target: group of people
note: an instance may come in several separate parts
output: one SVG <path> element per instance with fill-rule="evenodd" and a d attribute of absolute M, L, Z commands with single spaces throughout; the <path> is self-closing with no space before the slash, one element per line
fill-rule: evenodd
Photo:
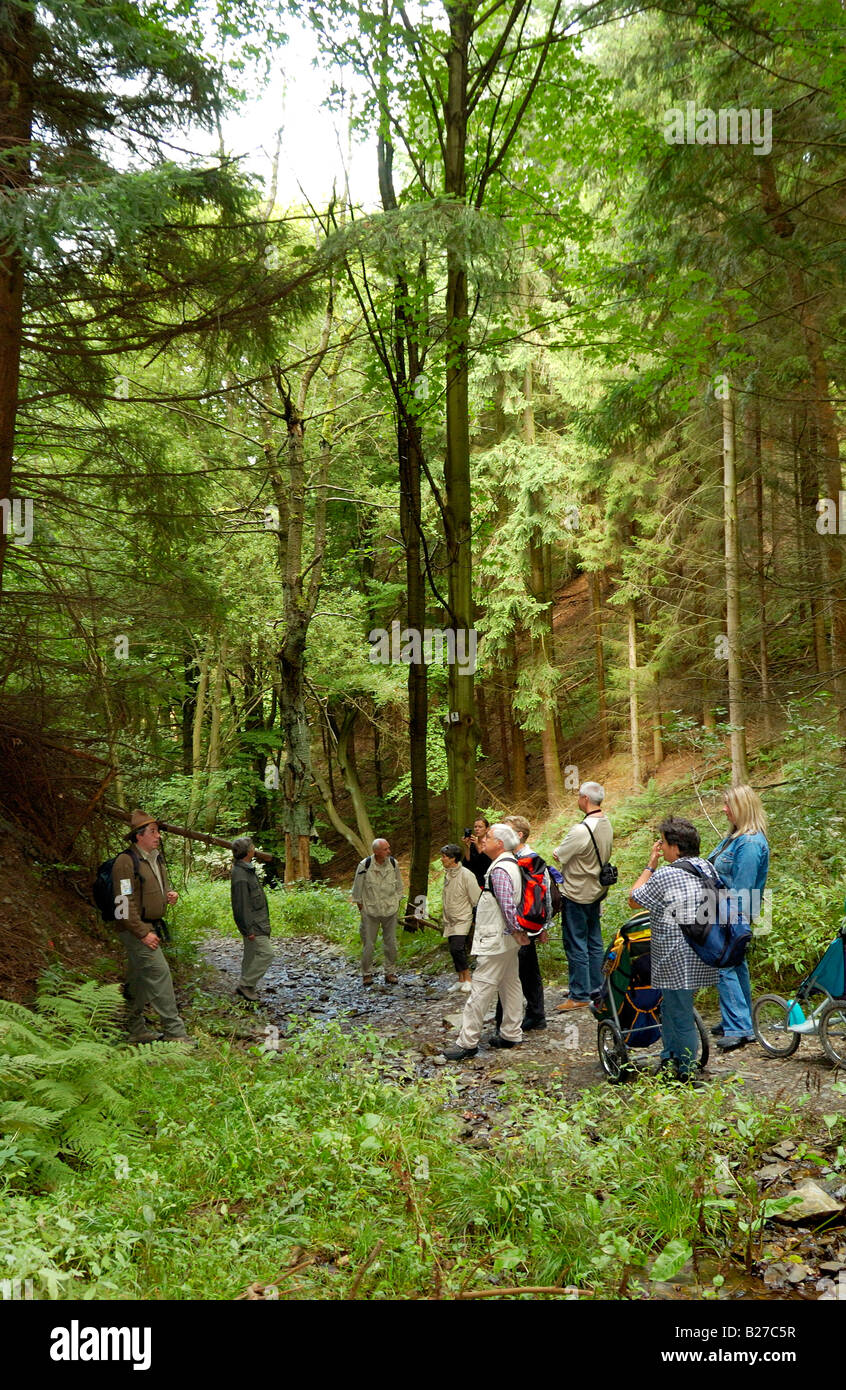
<path fill-rule="evenodd" d="M 700 1084 L 697 1075 L 698 1040 L 694 1018 L 694 995 L 700 987 L 717 986 L 722 1020 L 712 1030 L 722 1051 L 732 1051 L 754 1040 L 750 979 L 747 962 L 719 971 L 705 964 L 690 945 L 679 924 L 694 921 L 703 896 L 702 880 L 678 866 L 682 859 L 709 876 L 718 875 L 751 924 L 760 916 L 769 863 L 766 815 L 758 795 L 747 784 L 728 789 L 723 807 L 730 829 L 705 860 L 700 855 L 700 833 L 690 821 L 672 816 L 662 822 L 648 862 L 629 891 L 629 907 L 650 912 L 651 984 L 662 991 L 662 1067 L 672 1079 Z M 478 959 L 456 1044 L 444 1054 L 452 1061 L 477 1054 L 484 1017 L 498 995 L 497 1027 L 487 1040 L 492 1048 L 515 1047 L 526 1031 L 546 1026 L 537 945 L 546 934 L 529 939 L 516 920 L 515 907 L 522 886 L 518 857 L 532 852 L 527 844 L 529 825 L 522 817 L 506 817 L 501 824 L 476 829 L 476 855 L 466 854 L 471 869 L 459 869 L 455 846 L 446 846 L 442 858 L 455 866 L 446 870 L 472 879 L 472 869 L 485 857 L 484 894 L 477 899 L 475 952 Z M 561 878 L 562 939 L 568 964 L 569 991 L 559 1011 L 575 1011 L 589 1006 L 602 989 L 604 950 L 599 917 L 613 845 L 613 829 L 602 808 L 604 788 L 589 781 L 579 788 L 580 819 L 553 853 Z M 460 936 L 462 954 L 467 948 L 467 935 Z"/>
<path fill-rule="evenodd" d="M 603 809 L 605 790 L 598 782 L 587 781 L 578 790 L 580 816 L 545 865 L 529 844 L 531 825 L 523 815 L 511 815 L 492 825 L 481 815 L 458 843 L 444 844 L 440 853 L 444 874 L 441 923 L 457 977 L 456 988 L 467 995 L 458 1038 L 445 1057 L 457 1061 L 476 1054 L 487 1014 L 495 1004 L 495 1028 L 486 1041 L 495 1049 L 519 1046 L 525 1032 L 547 1028 L 544 991 L 538 954 L 560 905 L 569 987 L 559 1012 L 586 1009 L 602 989 L 604 950 L 600 920 L 601 905 L 607 894 L 614 831 Z M 760 913 L 769 864 L 766 816 L 758 794 L 747 785 L 729 788 L 723 805 L 730 831 L 703 860 L 699 834 L 692 822 L 672 816 L 662 821 L 647 864 L 629 890 L 629 906 L 650 913 L 652 984 L 662 991 L 663 1065 L 682 1081 L 695 1079 L 698 1048 L 693 1006 L 696 989 L 717 985 L 722 1022 L 714 1028 L 718 1046 L 729 1052 L 754 1038 L 748 964 L 718 971 L 704 964 L 688 943 L 679 924 L 691 920 L 702 892 L 700 880 L 679 867 L 679 859 L 716 874 L 741 900 L 746 917 L 754 923 Z M 130 1041 L 143 1043 L 163 1038 L 193 1045 L 178 1011 L 163 942 L 167 940 L 166 911 L 177 901 L 161 850 L 161 833 L 155 817 L 133 811 L 127 849 L 114 860 L 112 873 L 118 931 L 128 956 L 127 1000 Z M 350 895 L 360 914 L 362 984 L 372 986 L 375 945 L 382 931 L 385 983 L 397 984 L 397 918 L 405 893 L 402 874 L 387 839 L 379 837 L 357 867 Z M 244 940 L 237 994 L 251 1002 L 259 1000 L 258 987 L 272 959 L 268 900 L 256 874 L 255 846 L 248 836 L 232 844 L 231 901 L 234 920 Z M 542 871 L 542 912 L 531 933 L 518 919 L 525 880 L 520 862 L 533 861 Z M 144 1015 L 149 1004 L 160 1018 L 159 1030 L 151 1029 Z"/>

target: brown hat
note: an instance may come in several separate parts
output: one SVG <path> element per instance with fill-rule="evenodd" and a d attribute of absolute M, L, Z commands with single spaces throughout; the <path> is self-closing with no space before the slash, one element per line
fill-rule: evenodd
<path fill-rule="evenodd" d="M 125 838 L 131 838 L 136 833 L 151 824 L 158 825 L 158 821 L 155 817 L 148 815 L 139 809 L 131 811 L 130 829 Z"/>

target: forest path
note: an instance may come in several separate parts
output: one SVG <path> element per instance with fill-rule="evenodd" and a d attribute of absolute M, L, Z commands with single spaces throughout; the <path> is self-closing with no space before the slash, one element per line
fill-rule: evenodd
<path fill-rule="evenodd" d="M 457 1037 L 465 996 L 454 988 L 453 974 L 428 975 L 400 968 L 398 986 L 386 986 L 378 973 L 372 986 L 364 987 L 356 963 L 343 948 L 314 935 L 275 938 L 276 954 L 262 984 L 262 1005 L 255 1012 L 244 1006 L 249 1036 L 259 1037 L 271 1024 L 283 1039 L 307 1023 L 337 1021 L 345 1033 L 369 1027 L 406 1045 L 391 1065 L 399 1077 L 428 1077 L 446 1064 L 456 1072 L 464 1112 L 472 1131 L 463 1137 L 485 1148 L 493 1117 L 503 1110 L 498 1097 L 499 1086 L 515 1076 L 541 1091 L 572 1099 L 586 1089 L 607 1085 L 596 1051 L 596 1023 L 589 1010 L 560 1014 L 554 1008 L 565 997 L 561 988 L 546 988 L 547 1030 L 525 1034 L 522 1046 L 504 1052 L 481 1045 L 478 1055 L 459 1064 L 447 1064 L 440 1055 Z M 739 1076 L 754 1094 L 782 1099 L 809 1093 L 827 1113 L 846 1112 L 846 1098 L 831 1088 L 839 1075 L 825 1058 L 817 1041 L 808 1039 L 791 1059 L 771 1059 L 755 1044 L 724 1055 L 713 1045 L 707 1074 L 717 1081 Z M 241 943 L 230 937 L 210 936 L 203 947 L 204 958 L 218 973 L 212 991 L 231 996 L 238 979 Z M 706 1011 L 709 1026 L 717 1016 Z"/>

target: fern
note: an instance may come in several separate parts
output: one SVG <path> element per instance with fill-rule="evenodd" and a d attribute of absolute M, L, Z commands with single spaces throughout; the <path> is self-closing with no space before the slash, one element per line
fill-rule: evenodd
<path fill-rule="evenodd" d="M 74 1169 L 120 1147 L 135 1130 L 131 1120 L 132 1102 L 127 1093 L 148 1060 L 136 1052 L 115 1047 L 115 1026 L 123 1005 L 118 987 L 91 983 L 63 985 L 39 992 L 35 1012 L 8 1001 L 0 1001 L 0 1151 L 15 1155 L 6 1172 L 12 1171 L 11 1183 L 43 1186 L 58 1183 Z M 158 1061 L 172 1061 L 171 1049 L 155 1049 Z"/>

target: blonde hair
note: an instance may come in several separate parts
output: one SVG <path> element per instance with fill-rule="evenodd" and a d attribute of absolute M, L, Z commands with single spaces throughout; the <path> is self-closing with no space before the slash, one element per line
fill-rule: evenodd
<path fill-rule="evenodd" d="M 747 784 L 727 788 L 725 800 L 730 812 L 734 828 L 731 838 L 737 835 L 759 833 L 766 834 L 768 819 L 759 795 Z"/>
<path fill-rule="evenodd" d="M 512 815 L 504 818 L 504 823 L 512 826 L 518 833 L 524 842 L 528 840 L 531 827 L 529 821 L 524 817 L 520 815 Z"/>

